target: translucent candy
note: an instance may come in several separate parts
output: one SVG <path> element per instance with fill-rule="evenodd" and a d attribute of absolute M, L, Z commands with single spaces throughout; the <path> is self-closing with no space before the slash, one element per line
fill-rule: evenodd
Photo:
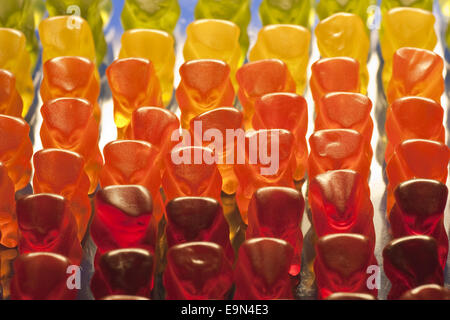
<path fill-rule="evenodd" d="M 312 10 L 311 9 L 311 1 L 305 0 L 263 0 L 259 8 L 260 17 L 263 25 L 278 24 L 292 24 L 301 25 L 305 27 L 308 27 L 310 23 Z"/>
<path fill-rule="evenodd" d="M 13 248 L 17 246 L 18 238 L 18 226 L 17 222 L 16 211 L 15 194 L 14 185 L 10 178 L 9 178 L 7 169 L 0 161 L 0 192 L 1 196 L 0 209 L 0 243 L 1 245 L 9 248 Z"/>
<path fill-rule="evenodd" d="M 322 20 L 334 14 L 344 12 L 354 14 L 360 17 L 364 24 L 368 19 L 369 11 L 369 6 L 377 4 L 375 0 L 349 0 L 345 1 L 325 0 L 319 0 L 316 6 L 316 12 L 320 20 Z"/>
<path fill-rule="evenodd" d="M 23 104 L 22 99 L 19 93 L 16 88 L 16 83 L 15 76 L 10 72 L 6 70 L 0 70 L 0 114 L 18 117 L 22 117 Z"/>
<path fill-rule="evenodd" d="M 406 292 L 401 296 L 400 300 L 450 300 L 450 289 L 434 284 L 429 284 L 427 285 L 423 285 L 410 290 Z"/>

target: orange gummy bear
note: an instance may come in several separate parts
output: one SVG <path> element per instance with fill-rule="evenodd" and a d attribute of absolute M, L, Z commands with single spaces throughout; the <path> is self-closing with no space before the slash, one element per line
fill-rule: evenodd
<path fill-rule="evenodd" d="M 14 75 L 10 72 L 6 70 L 0 69 L 0 114 L 8 115 L 16 117 L 22 117 L 23 103 L 22 99 L 16 88 L 16 79 Z"/>
<path fill-rule="evenodd" d="M 15 203 L 15 194 L 14 185 L 8 175 L 7 168 L 0 162 L 0 192 L 1 196 L 0 209 L 0 244 L 4 246 L 9 248 L 13 248 L 17 246 L 18 240 L 18 226 L 16 214 Z"/>

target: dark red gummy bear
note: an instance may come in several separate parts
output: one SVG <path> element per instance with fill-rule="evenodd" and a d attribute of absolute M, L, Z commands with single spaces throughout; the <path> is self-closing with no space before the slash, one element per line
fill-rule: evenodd
<path fill-rule="evenodd" d="M 449 243 L 444 224 L 444 213 L 447 201 L 448 191 L 446 185 L 436 180 L 418 179 L 403 182 L 399 185 L 394 192 L 396 203 L 392 209 L 389 218 L 391 226 L 393 237 L 397 238 L 414 235 L 427 235 L 434 238 L 437 241 L 439 258 L 442 269 L 444 269 L 447 261 Z"/>
<path fill-rule="evenodd" d="M 90 287 L 95 299 L 100 299 L 112 295 L 128 295 L 149 297 L 153 286 L 154 260 L 153 254 L 146 250 L 134 248 L 129 248 L 110 251 L 101 256 L 92 279 Z"/>
<path fill-rule="evenodd" d="M 423 285 L 416 288 L 410 290 L 403 294 L 400 299 L 403 300 L 450 300 L 450 289 L 434 284 L 430 284 L 426 285 Z"/>
<path fill-rule="evenodd" d="M 166 231 L 168 247 L 170 248 L 175 245 L 187 242 L 201 241 L 214 242 L 221 246 L 224 250 L 225 254 L 232 263 L 234 260 L 234 252 L 230 242 L 228 224 L 224 217 L 222 208 L 218 201 L 211 198 L 201 197 L 180 197 L 172 200 L 166 205 L 167 219 Z"/>
<path fill-rule="evenodd" d="M 34 252 L 50 252 L 60 254 L 68 258 L 74 264 L 79 265 L 82 257 L 82 249 L 77 236 L 78 229 L 75 219 L 71 213 L 65 198 L 58 195 L 45 193 L 26 196 L 18 200 L 16 209 L 20 235 L 19 242 L 19 253 L 24 254 Z"/>
<path fill-rule="evenodd" d="M 291 245 L 287 242 L 283 240 L 272 238 L 256 238 L 245 241 L 241 246 L 239 250 L 239 254 L 234 274 L 236 289 L 234 296 L 234 300 L 262 300 L 289 299 L 293 298 L 293 292 L 289 275 L 289 271 L 294 251 Z"/>
<path fill-rule="evenodd" d="M 439 262 L 437 245 L 436 240 L 428 236 L 420 236 L 416 235 L 393 240 L 384 248 L 383 252 L 384 270 L 392 285 L 391 289 L 388 295 L 388 299 L 396 299 L 400 298 L 402 294 L 409 290 L 425 284 L 437 284 L 443 286 L 444 282 L 442 269 Z"/>
<path fill-rule="evenodd" d="M 232 267 L 229 260 L 225 255 L 223 249 L 217 244 L 210 242 L 191 242 L 174 246 L 167 252 L 167 265 L 164 273 L 163 280 L 167 294 L 166 299 L 171 300 L 190 300 L 225 299 L 231 288 L 233 281 Z"/>
<path fill-rule="evenodd" d="M 303 236 L 301 230 L 301 223 L 303 215 L 305 203 L 302 194 L 295 189 L 283 187 L 266 187 L 258 189 L 254 194 L 249 206 L 248 217 L 248 227 L 246 233 L 246 238 L 249 239 L 263 237 L 270 237 L 284 240 L 290 244 L 294 249 L 294 254 L 289 271 L 289 275 L 296 276 L 300 273 L 301 263 L 301 257 L 303 241 Z"/>

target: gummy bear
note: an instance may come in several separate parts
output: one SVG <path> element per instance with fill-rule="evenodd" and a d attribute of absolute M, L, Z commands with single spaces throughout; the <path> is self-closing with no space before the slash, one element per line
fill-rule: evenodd
<path fill-rule="evenodd" d="M 181 111 L 181 124 L 183 128 L 188 129 L 190 121 L 196 116 L 204 112 L 220 107 L 230 107 L 234 105 L 235 93 L 230 78 L 230 68 L 225 62 L 217 60 L 196 60 L 185 62 L 180 68 L 181 81 L 176 91 L 176 98 Z"/>
<path fill-rule="evenodd" d="M 149 297 L 153 286 L 154 258 L 152 253 L 144 249 L 130 248 L 114 250 L 104 253 L 101 257 L 91 280 L 90 287 L 95 299 L 100 299 L 112 295 L 134 295 L 138 296 Z"/>
<path fill-rule="evenodd" d="M 161 181 L 161 169 L 155 164 L 159 155 L 159 150 L 148 142 L 131 140 L 118 140 L 109 143 L 105 146 L 103 152 L 105 160 L 105 164 L 99 176 L 100 184 L 102 188 L 112 185 L 139 185 L 143 186 L 150 192 L 153 202 L 153 214 L 158 222 L 161 218 L 163 208 L 161 196 L 159 192 Z"/>
<path fill-rule="evenodd" d="M 429 11 L 431 12 L 433 9 L 433 0 L 383 0 L 385 1 L 381 1 L 381 3 L 380 8 L 383 14 L 391 9 L 399 7 L 406 7 L 417 8 Z"/>
<path fill-rule="evenodd" d="M 60 16 L 50 17 L 42 21 L 39 26 L 39 34 L 43 49 L 42 56 L 42 62 L 44 63 L 53 58 L 63 56 L 77 56 L 86 58 L 93 62 L 99 64 L 102 62 L 96 60 L 96 53 L 94 41 L 90 26 L 89 25 L 86 20 L 78 16 L 73 15 L 69 16 Z"/>
<path fill-rule="evenodd" d="M 370 7 L 370 6 L 376 4 L 376 0 L 348 0 L 344 1 L 326 0 L 319 0 L 316 6 L 316 12 L 320 20 L 325 19 L 331 15 L 344 12 L 354 14 L 360 17 L 363 23 L 367 23 Z"/>
<path fill-rule="evenodd" d="M 98 183 L 98 176 L 103 164 L 103 160 L 98 145 L 99 129 L 98 124 L 93 115 L 93 107 L 87 100 L 75 98 L 60 98 L 45 103 L 41 108 L 41 112 L 43 120 L 40 131 L 41 142 L 44 148 L 53 148 L 69 150 L 77 153 L 83 157 L 85 162 L 85 167 L 84 169 L 90 180 L 89 194 L 93 193 L 97 187 Z"/>
<path fill-rule="evenodd" d="M 337 292 L 329 295 L 326 299 L 327 300 L 376 300 L 376 299 L 373 295 L 369 294 L 361 293 L 349 293 L 341 292 Z"/>
<path fill-rule="evenodd" d="M 123 33 L 121 40 L 121 49 L 119 53 L 119 59 L 135 57 L 146 59 L 152 62 L 162 90 L 162 98 L 164 105 L 168 106 L 172 99 L 173 91 L 175 57 L 174 38 L 169 34 L 163 31 L 148 29 L 132 29 Z"/>
<path fill-rule="evenodd" d="M 6 28 L 0 28 L 0 68 L 10 72 L 16 77 L 16 87 L 23 101 L 22 117 L 26 116 L 31 105 L 34 99 L 34 89 L 31 66 L 32 64 L 29 53 L 26 49 L 26 42 L 25 35 L 21 32 L 17 30 Z"/>
<path fill-rule="evenodd" d="M 309 50 L 311 38 L 311 34 L 309 30 L 301 26 L 279 24 L 281 25 L 270 25 L 263 28 L 259 31 L 257 40 L 249 54 L 249 61 L 256 61 L 266 59 L 281 59 L 287 66 L 296 83 L 296 90 L 299 95 L 304 93 L 307 80 L 307 69 L 309 58 Z"/>
<path fill-rule="evenodd" d="M 15 192 L 14 185 L 11 179 L 9 178 L 7 169 L 0 161 L 0 192 L 1 196 L 0 209 L 0 244 L 8 248 L 13 248 L 17 246 L 18 236 L 18 227 L 16 213 Z"/>
<path fill-rule="evenodd" d="M 447 201 L 448 191 L 447 187 L 439 181 L 422 179 L 416 179 L 403 182 L 398 185 L 394 192 L 395 200 L 395 204 L 392 209 L 389 216 L 393 237 L 396 238 L 413 235 L 427 235 L 433 237 L 437 243 L 440 262 L 443 270 L 447 261 L 448 248 L 449 243 L 444 224 L 444 213 Z"/>
<path fill-rule="evenodd" d="M 318 111 L 315 121 L 315 129 L 316 131 L 328 129 L 352 129 L 358 131 L 369 145 L 371 142 L 374 125 L 371 116 L 372 102 L 367 96 L 358 93 L 342 92 L 335 92 L 324 95 L 317 106 Z"/>
<path fill-rule="evenodd" d="M 247 214 L 249 203 L 254 192 L 259 188 L 272 186 L 295 187 L 293 178 L 293 169 L 295 166 L 294 141 L 294 137 L 289 131 L 281 129 L 271 129 L 267 130 L 250 131 L 245 134 L 245 142 L 238 143 L 236 152 L 237 158 L 237 162 L 234 168 L 239 184 L 236 194 L 236 200 L 243 222 L 247 223 Z"/>
<path fill-rule="evenodd" d="M 7 169 L 8 170 L 8 174 L 15 186 L 15 190 L 17 191 L 26 187 L 30 179 L 32 170 L 31 165 L 31 157 L 33 153 L 33 147 L 29 135 L 30 128 L 27 122 L 20 118 L 0 115 L 0 160 Z"/>
<path fill-rule="evenodd" d="M 234 252 L 229 239 L 229 228 L 227 222 L 224 217 L 221 205 L 218 201 L 211 198 L 199 197 L 180 197 L 169 201 L 166 207 L 167 217 L 166 234 L 168 247 L 170 248 L 178 244 L 189 242 L 204 241 L 216 243 L 222 247 L 226 256 L 230 262 L 234 261 Z"/>
<path fill-rule="evenodd" d="M 67 202 L 64 197 L 53 194 L 44 194 L 27 195 L 17 201 L 17 218 L 20 231 L 19 253 L 24 254 L 34 252 L 47 252 L 56 253 L 66 257 L 70 260 L 72 264 L 80 265 L 82 256 L 82 249 L 77 236 L 78 232 L 77 222 L 69 209 Z"/>
<path fill-rule="evenodd" d="M 385 155 L 385 159 L 387 163 L 395 150 L 400 143 L 406 140 L 413 139 L 423 139 L 437 141 L 445 144 L 445 129 L 443 125 L 444 110 L 440 104 L 430 99 L 419 97 L 404 97 L 394 101 L 387 110 L 386 117 L 385 127 L 387 139 L 387 143 Z"/>
<path fill-rule="evenodd" d="M 286 64 L 280 60 L 274 59 L 268 59 L 249 63 L 241 67 L 236 74 L 236 78 L 239 85 L 238 97 L 243 108 L 244 122 L 244 127 L 247 130 L 252 128 L 252 121 L 255 111 L 255 104 L 257 100 L 265 94 L 279 92 L 289 92 L 294 93 L 296 90 L 295 83 L 290 73 Z"/>
<path fill-rule="evenodd" d="M 100 4 L 100 0 L 46 0 L 46 7 L 51 17 L 75 13 L 86 20 L 92 32 L 93 40 L 95 44 L 96 60 L 99 65 L 102 63 L 107 51 L 107 46 L 103 32 L 103 21 L 101 15 Z"/>
<path fill-rule="evenodd" d="M 12 249 L 6 249 L 6 251 L 3 247 L 0 251 L 0 276 L 1 292 L 0 296 L 5 300 L 10 298 L 10 285 L 14 271 L 13 270 L 13 261 L 17 258 L 18 252 L 16 248 Z"/>
<path fill-rule="evenodd" d="M 128 295 L 108 295 L 110 296 L 106 296 L 100 300 L 150 300 L 149 298 L 140 296 Z"/>
<path fill-rule="evenodd" d="M 369 55 L 370 45 L 370 40 L 363 20 L 357 15 L 349 13 L 337 13 L 321 21 L 315 29 L 315 33 L 317 40 L 317 44 L 322 58 L 343 57 L 343 56 L 353 58 L 359 62 L 359 67 L 361 87 L 361 93 L 366 94 L 369 78 L 367 63 Z"/>
<path fill-rule="evenodd" d="M 116 60 L 107 68 L 106 72 L 110 88 L 112 92 L 114 103 L 114 118 L 118 131 L 118 139 L 123 139 L 126 135 L 133 111 L 143 106 L 148 106 L 163 107 L 160 86 L 152 63 L 148 60 L 137 58 L 128 58 Z"/>
<path fill-rule="evenodd" d="M 252 122 L 254 130 L 269 129 L 284 129 L 290 131 L 293 135 L 295 140 L 294 145 L 294 151 L 296 160 L 296 164 L 294 168 L 294 180 L 301 181 L 304 177 L 306 169 L 308 154 L 307 142 L 305 137 L 307 132 L 308 124 L 308 113 L 307 102 L 303 97 L 293 93 L 271 93 L 263 96 L 256 101 L 255 106 L 255 113 Z"/>
<path fill-rule="evenodd" d="M 337 292 L 360 293 L 370 294 L 377 298 L 378 292 L 377 288 L 369 289 L 367 283 L 367 275 L 366 271 L 369 265 L 377 265 L 373 249 L 373 244 L 368 238 L 363 235 L 350 233 L 338 233 L 324 236 L 318 239 L 316 246 L 316 251 L 317 255 L 314 264 L 314 270 L 316 277 L 316 282 L 318 289 L 318 299 L 325 299 L 333 293 Z"/>
<path fill-rule="evenodd" d="M 237 68 L 240 66 L 241 58 L 241 49 L 239 43 L 240 28 L 232 22 L 224 20 L 212 19 L 200 19 L 189 24 L 186 30 L 187 37 L 184 45 L 183 52 L 185 61 L 204 59 L 214 59 L 221 60 L 230 66 L 230 76 L 235 86 L 235 76 Z"/>
<path fill-rule="evenodd" d="M 372 150 L 370 144 L 368 144 L 362 135 L 356 131 L 351 129 L 330 129 L 317 131 L 311 135 L 309 141 L 311 150 L 308 161 L 308 176 L 311 179 L 320 174 L 330 170 L 334 170 L 347 169 L 356 171 L 361 175 L 362 181 L 367 182 L 369 177 L 372 157 Z"/>
<path fill-rule="evenodd" d="M 444 79 L 442 74 L 443 70 L 443 59 L 434 52 L 426 50 L 414 48 L 404 47 L 396 51 L 393 58 L 393 63 L 392 76 L 387 89 L 387 99 L 389 103 L 393 103 L 396 99 L 407 96 L 418 96 L 428 98 L 440 103 L 442 95 L 444 91 Z"/>
<path fill-rule="evenodd" d="M 68 202 L 70 210 L 77 223 L 78 229 L 78 239 L 81 242 L 86 232 L 91 215 L 91 206 L 88 194 L 90 184 L 89 179 L 84 170 L 85 165 L 84 160 L 81 156 L 74 152 L 58 149 L 45 149 L 35 153 L 33 157 L 33 162 L 35 170 L 33 180 L 33 188 L 35 193 L 52 193 L 63 196 Z"/>
<path fill-rule="evenodd" d="M 235 193 L 238 186 L 238 181 L 233 169 L 234 165 L 234 153 L 236 141 L 230 138 L 230 129 L 233 133 L 238 132 L 244 135 L 242 123 L 243 121 L 243 116 L 241 112 L 234 108 L 219 108 L 202 113 L 191 120 L 190 127 L 191 138 L 197 139 L 197 141 L 203 141 L 203 146 L 212 149 L 217 159 L 216 163 L 222 178 L 222 191 L 230 195 Z M 207 132 L 212 132 L 211 136 L 207 136 Z M 215 141 L 211 143 L 212 135 Z M 208 137 L 210 139 L 202 139 Z M 221 135 L 218 134 L 220 131 Z"/>
<path fill-rule="evenodd" d="M 181 244 L 171 247 L 167 254 L 167 265 L 163 277 L 163 282 L 167 293 L 166 300 L 188 300 L 225 299 L 231 289 L 233 278 L 232 267 L 221 246 L 210 242 L 188 242 L 190 243 Z"/>
<path fill-rule="evenodd" d="M 399 144 L 386 166 L 386 175 L 389 182 L 387 186 L 387 211 L 388 215 L 395 202 L 393 192 L 396 187 L 402 182 L 417 178 L 437 180 L 443 183 L 447 181 L 448 170 L 447 166 L 450 158 L 449 148 L 444 144 L 429 140 L 414 139 L 407 140 Z"/>
<path fill-rule="evenodd" d="M 246 241 L 241 245 L 235 270 L 234 271 L 235 288 L 234 300 L 261 300 L 292 299 L 293 297 L 291 283 L 289 276 L 289 272 L 294 252 L 292 246 L 284 240 L 272 238 L 255 238 Z"/>
<path fill-rule="evenodd" d="M 77 294 L 77 290 L 68 289 L 67 282 L 68 275 L 67 270 L 72 264 L 69 259 L 59 254 L 44 252 L 36 252 L 22 255 L 17 258 L 14 263 L 14 267 L 15 273 L 11 282 L 11 300 L 74 300 Z"/>
<path fill-rule="evenodd" d="M 43 64 L 43 77 L 40 89 L 40 94 L 44 103 L 57 98 L 67 97 L 72 98 L 82 98 L 87 100 L 92 104 L 94 112 L 95 119 L 100 122 L 101 111 L 98 102 L 100 91 L 100 79 L 94 63 L 86 58 L 70 56 L 58 57 L 49 60 Z"/>
<path fill-rule="evenodd" d="M 316 61 L 311 67 L 312 74 L 310 81 L 310 86 L 316 109 L 316 115 L 320 112 L 317 107 L 323 97 L 328 93 L 341 91 L 344 92 L 349 92 L 360 93 L 359 63 L 355 59 L 347 57 L 336 57 L 332 58 L 326 58 Z"/>
<path fill-rule="evenodd" d="M 263 0 L 259 8 L 259 13 L 262 23 L 264 26 L 272 24 L 289 24 L 300 25 L 306 27 L 310 26 L 311 14 L 312 14 L 311 1 L 307 0 Z"/>
<path fill-rule="evenodd" d="M 194 15 L 195 19 L 219 19 L 231 21 L 237 25 L 240 29 L 239 41 L 241 49 L 241 58 L 239 64 L 240 66 L 244 63 L 249 45 L 249 39 L 247 29 L 251 19 L 251 12 L 250 10 L 251 0 L 199 0 L 195 8 Z"/>
<path fill-rule="evenodd" d="M 388 299 L 399 299 L 405 292 L 409 290 L 425 284 L 436 284 L 443 286 L 444 282 L 442 269 L 439 262 L 437 245 L 435 239 L 428 236 L 418 235 L 414 235 L 393 240 L 383 249 L 383 258 L 384 270 L 392 285 L 388 295 Z"/>
<path fill-rule="evenodd" d="M 222 185 L 222 179 L 216 163 L 208 161 L 215 158 L 213 152 L 208 148 L 192 146 L 174 148 L 170 154 L 167 154 L 165 161 L 165 171 L 162 178 L 162 186 L 167 201 L 180 197 L 190 196 L 201 197 L 210 197 L 220 202 Z"/>
<path fill-rule="evenodd" d="M 248 212 L 248 227 L 246 233 L 246 238 L 249 239 L 263 237 L 270 237 L 284 240 L 290 244 L 294 249 L 294 253 L 289 270 L 289 274 L 294 277 L 300 275 L 301 263 L 301 257 L 303 241 L 303 236 L 300 228 L 305 204 L 302 194 L 295 189 L 282 187 L 265 187 L 255 191 L 250 202 Z"/>
<path fill-rule="evenodd" d="M 172 34 L 174 30 L 180 15 L 180 7 L 177 0 L 126 0 L 122 12 L 121 19 L 124 30 L 136 29 L 140 28 L 162 30 Z"/>
<path fill-rule="evenodd" d="M 334 170 L 316 176 L 309 184 L 308 197 L 310 205 L 313 225 L 317 236 L 320 237 L 330 234 L 343 233 L 352 233 L 364 235 L 371 245 L 373 251 L 375 244 L 375 231 L 373 221 L 374 211 L 367 182 L 357 172 L 349 170 Z"/>
<path fill-rule="evenodd" d="M 2 114 L 17 117 L 21 117 L 23 108 L 23 102 L 21 97 L 16 88 L 16 80 L 14 75 L 10 71 L 0 69 L 0 114 Z"/>
<path fill-rule="evenodd" d="M 405 7 L 392 9 L 382 15 L 380 34 L 379 37 L 382 56 L 384 60 L 384 64 L 382 76 L 383 89 L 387 90 L 392 74 L 393 60 L 394 55 L 397 50 L 404 47 L 410 47 L 433 50 L 437 42 L 436 34 L 434 29 L 435 19 L 434 15 L 430 12 L 421 9 L 413 8 L 406 8 Z"/>
<path fill-rule="evenodd" d="M 445 288 L 445 287 L 434 284 L 427 284 L 415 288 L 408 291 L 403 294 L 400 298 L 400 300 L 450 300 L 450 289 Z"/>

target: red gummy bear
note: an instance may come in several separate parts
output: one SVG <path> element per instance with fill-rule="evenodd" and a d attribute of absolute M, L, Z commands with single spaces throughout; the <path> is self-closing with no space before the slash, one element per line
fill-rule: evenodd
<path fill-rule="evenodd" d="M 289 274 L 294 277 L 299 275 L 301 266 L 301 259 L 303 240 L 303 236 L 301 230 L 301 224 L 305 203 L 302 194 L 295 189 L 283 187 L 266 187 L 256 190 L 249 205 L 248 216 L 248 227 L 246 233 L 246 238 L 249 239 L 263 237 L 268 237 L 282 239 L 289 243 L 294 249 L 294 253 L 289 270 Z"/>
<path fill-rule="evenodd" d="M 18 224 L 17 222 L 16 211 L 15 192 L 14 185 L 8 174 L 6 167 L 0 162 L 0 191 L 1 199 L 0 206 L 0 243 L 1 245 L 9 248 L 13 248 L 17 246 L 18 238 Z"/>
<path fill-rule="evenodd" d="M 314 264 L 314 269 L 318 291 L 318 299 L 325 299 L 333 293 L 337 292 L 360 293 L 366 293 L 377 297 L 378 291 L 376 288 L 370 289 L 367 284 L 367 268 L 372 265 L 377 265 L 373 249 L 373 244 L 367 237 L 358 234 L 342 233 L 332 234 L 319 238 L 316 244 L 316 251 L 317 255 Z"/>
<path fill-rule="evenodd" d="M 77 236 L 78 230 L 75 218 L 71 213 L 65 198 L 61 196 L 53 194 L 36 194 L 24 197 L 17 201 L 17 215 L 20 231 L 19 254 L 24 254 L 34 252 L 47 252 L 56 253 L 66 257 L 75 265 L 80 265 L 82 257 L 82 249 Z"/>
<path fill-rule="evenodd" d="M 95 299 L 101 299 L 107 296 L 114 295 L 127 295 L 149 297 L 153 286 L 154 260 L 153 254 L 145 249 L 131 248 L 113 250 L 105 253 L 99 258 L 99 263 L 96 265 L 95 272 L 91 280 L 90 287 Z"/>
<path fill-rule="evenodd" d="M 405 292 L 401 297 L 400 300 L 450 300 L 450 289 L 434 284 L 430 284 L 426 285 L 423 285 Z"/>
<path fill-rule="evenodd" d="M 255 108 L 255 114 L 253 118 L 253 127 L 255 130 L 268 129 L 284 129 L 290 131 L 293 135 L 295 140 L 294 145 L 294 149 L 296 160 L 296 164 L 294 168 L 294 174 L 293 178 L 297 181 L 303 180 L 306 169 L 308 154 L 307 142 L 305 137 L 307 132 L 308 124 L 308 109 L 306 100 L 301 96 L 294 93 L 271 93 L 263 96 L 256 101 Z"/>
<path fill-rule="evenodd" d="M 188 300 L 225 299 L 231 288 L 233 281 L 233 276 L 231 263 L 226 257 L 222 247 L 214 243 L 208 242 L 188 242 L 190 243 L 181 244 L 174 246 L 167 251 L 167 265 L 163 277 L 163 281 L 167 294 L 166 299 L 171 300 Z"/>
<path fill-rule="evenodd" d="M 444 282 L 443 274 L 443 270 L 439 262 L 438 251 L 436 240 L 428 236 L 424 236 L 414 235 L 393 240 L 384 248 L 383 252 L 384 270 L 392 285 L 387 299 L 399 299 L 405 292 L 409 290 L 425 284 L 437 284 L 443 286 Z"/>
<path fill-rule="evenodd" d="M 448 190 L 445 184 L 435 180 L 417 179 L 404 182 L 398 185 L 394 193 L 396 202 L 391 211 L 389 218 L 393 236 L 395 238 L 413 235 L 427 235 L 433 237 L 437 242 L 440 261 L 443 270 L 446 264 L 449 244 L 444 224 L 444 212 L 447 202 Z"/>
<path fill-rule="evenodd" d="M 293 295 L 289 270 L 290 269 L 294 251 L 291 245 L 283 240 L 271 238 L 256 238 L 245 241 L 239 249 L 239 254 L 234 274 L 236 288 L 234 296 L 234 300 L 264 300 L 287 299 L 292 299 Z"/>
<path fill-rule="evenodd" d="M 38 252 L 21 255 L 14 261 L 14 267 L 15 273 L 11 282 L 11 300 L 74 300 L 77 294 L 77 290 L 72 290 L 68 288 L 67 283 L 68 275 L 67 271 L 71 263 L 67 258 L 58 254 L 45 252 Z"/>

